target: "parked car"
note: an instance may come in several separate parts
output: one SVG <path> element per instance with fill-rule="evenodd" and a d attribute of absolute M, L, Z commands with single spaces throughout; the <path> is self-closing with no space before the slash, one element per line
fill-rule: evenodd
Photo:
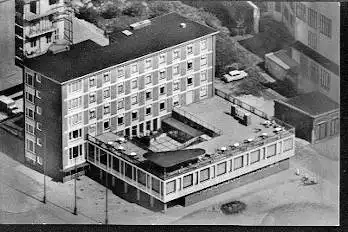
<path fill-rule="evenodd" d="M 226 82 L 228 82 L 240 80 L 248 76 L 248 75 L 245 71 L 241 70 L 232 70 L 234 71 L 230 71 L 229 74 L 224 74 L 222 79 Z"/>

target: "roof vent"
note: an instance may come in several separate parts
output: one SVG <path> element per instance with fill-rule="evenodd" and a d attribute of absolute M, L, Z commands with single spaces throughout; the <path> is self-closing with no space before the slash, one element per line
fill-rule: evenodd
<path fill-rule="evenodd" d="M 182 28 L 186 28 L 186 23 L 180 23 L 180 27 Z"/>
<path fill-rule="evenodd" d="M 134 152 L 132 152 L 128 155 L 132 156 L 136 156 L 137 154 Z"/>
<path fill-rule="evenodd" d="M 128 30 L 126 30 L 122 31 L 123 34 L 127 36 L 129 36 L 133 34 L 132 32 Z"/>
<path fill-rule="evenodd" d="M 150 25 L 151 23 L 151 21 L 147 19 L 145 20 L 131 24 L 130 26 L 132 30 L 136 30 Z"/>
<path fill-rule="evenodd" d="M 124 150 L 126 149 L 122 146 L 120 146 L 116 149 L 120 150 Z"/>
<path fill-rule="evenodd" d="M 108 143 L 109 145 L 113 145 L 114 142 L 113 141 L 109 141 Z"/>

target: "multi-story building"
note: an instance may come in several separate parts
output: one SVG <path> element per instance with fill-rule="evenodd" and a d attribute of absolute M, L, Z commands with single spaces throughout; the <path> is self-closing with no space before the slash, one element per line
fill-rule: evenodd
<path fill-rule="evenodd" d="M 284 23 L 296 41 L 291 47 L 291 58 L 295 60 L 299 65 L 301 73 L 297 81 L 297 87 L 305 92 L 318 91 L 326 95 L 333 100 L 339 102 L 340 65 L 340 4 L 337 2 L 268 2 L 268 11 L 276 19 Z"/>
<path fill-rule="evenodd" d="M 41 169 L 46 156 L 47 171 L 49 175 L 58 179 L 69 176 L 71 171 L 76 165 L 80 167 L 86 164 L 85 151 L 86 135 L 97 135 L 110 131 L 114 132 L 120 135 L 135 135 L 160 128 L 161 119 L 171 114 L 172 107 L 190 104 L 213 95 L 213 78 L 215 70 L 215 36 L 218 32 L 208 27 L 189 20 L 175 13 L 171 13 L 133 26 L 133 30 L 120 32 L 113 38 L 116 42 L 104 47 L 89 40 L 71 46 L 69 51 L 54 54 L 48 53 L 24 61 L 25 83 L 25 156 L 28 162 Z"/>
<path fill-rule="evenodd" d="M 64 0 L 16 0 L 15 35 L 16 50 L 15 55 L 17 64 L 21 64 L 24 58 L 31 58 L 46 53 L 49 47 L 55 42 L 68 44 L 72 44 L 72 22 L 73 12 L 67 5 Z"/>

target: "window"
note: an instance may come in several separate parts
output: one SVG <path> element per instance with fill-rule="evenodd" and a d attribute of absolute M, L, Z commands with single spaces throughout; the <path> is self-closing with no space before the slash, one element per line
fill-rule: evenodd
<path fill-rule="evenodd" d="M 227 171 L 227 163 L 225 162 L 223 162 L 217 165 L 217 176 L 219 176 L 225 174 Z"/>
<path fill-rule="evenodd" d="M 95 119 L 96 117 L 96 110 L 95 109 L 91 109 L 89 112 L 89 117 L 90 121 L 91 119 Z"/>
<path fill-rule="evenodd" d="M 82 145 L 79 145 L 75 146 L 71 148 L 69 148 L 69 159 L 71 159 L 75 158 L 79 156 L 82 156 Z"/>
<path fill-rule="evenodd" d="M 207 39 L 205 39 L 201 41 L 200 44 L 201 50 L 203 50 L 207 49 Z"/>
<path fill-rule="evenodd" d="M 284 140 L 283 145 L 283 152 L 285 152 L 293 149 L 293 139 L 291 138 Z"/>
<path fill-rule="evenodd" d="M 334 135 L 338 133 L 339 129 L 339 118 L 334 118 L 336 119 L 332 119 L 330 123 L 330 135 Z"/>
<path fill-rule="evenodd" d="M 234 170 L 236 170 L 243 167 L 243 156 L 239 156 L 241 157 L 234 158 Z"/>
<path fill-rule="evenodd" d="M 103 122 L 103 127 L 104 131 L 110 129 L 110 122 L 111 121 L 107 120 Z"/>
<path fill-rule="evenodd" d="M 68 89 L 69 87 L 69 93 L 77 92 L 81 90 L 82 88 L 82 82 L 83 81 L 80 80 L 70 83 Z"/>
<path fill-rule="evenodd" d="M 104 73 L 103 76 L 103 82 L 105 83 L 110 82 L 110 72 L 106 72 L 108 73 Z"/>
<path fill-rule="evenodd" d="M 36 111 L 38 115 L 41 115 L 42 113 L 42 108 L 38 106 L 36 106 Z"/>
<path fill-rule="evenodd" d="M 26 73 L 26 84 L 27 84 L 31 86 L 35 85 L 34 84 L 33 80 L 34 76 L 32 74 Z"/>
<path fill-rule="evenodd" d="M 180 58 L 180 53 L 179 49 L 175 50 L 173 52 L 173 59 L 176 60 Z"/>
<path fill-rule="evenodd" d="M 82 97 L 77 97 L 79 98 L 73 98 L 75 99 L 68 100 L 68 110 L 70 110 L 78 108 L 82 106 Z"/>
<path fill-rule="evenodd" d="M 52 39 L 52 38 L 51 34 L 47 35 L 46 36 L 46 43 L 51 43 Z"/>
<path fill-rule="evenodd" d="M 283 11 L 284 17 L 288 22 L 289 20 L 289 11 L 287 7 L 284 7 L 284 13 Z"/>
<path fill-rule="evenodd" d="M 297 3 L 296 10 L 296 16 L 303 21 L 306 22 L 306 6 L 302 3 Z"/>
<path fill-rule="evenodd" d="M 69 140 L 72 140 L 77 139 L 82 137 L 82 129 L 78 129 L 76 130 L 75 130 L 71 132 L 69 132 Z"/>
<path fill-rule="evenodd" d="M 90 77 L 89 80 L 89 87 L 91 87 L 91 88 L 96 86 L 96 78 L 94 77 Z"/>
<path fill-rule="evenodd" d="M 39 99 L 41 99 L 41 92 L 37 90 L 36 91 L 36 97 Z"/>
<path fill-rule="evenodd" d="M 276 155 L 276 144 L 274 144 L 267 147 L 267 152 L 266 157 L 268 158 Z"/>
<path fill-rule="evenodd" d="M 166 110 L 165 109 L 165 102 L 160 102 L 159 106 L 160 104 L 159 108 L 160 106 L 160 111 Z"/>
<path fill-rule="evenodd" d="M 308 31 L 308 45 L 313 49 L 317 49 L 317 37 L 316 33 L 314 33 L 310 31 Z"/>
<path fill-rule="evenodd" d="M 36 1 L 32 1 L 31 3 L 30 1 L 30 12 L 36 14 L 37 13 L 37 9 L 36 6 L 37 2 Z"/>
<path fill-rule="evenodd" d="M 326 138 L 327 134 L 327 124 L 328 123 L 324 122 L 317 125 L 318 134 L 317 135 L 318 140 L 320 140 Z"/>
<path fill-rule="evenodd" d="M 41 83 L 41 76 L 40 75 L 36 75 L 36 82 Z"/>
<path fill-rule="evenodd" d="M 185 188 L 189 187 L 193 185 L 193 174 L 190 174 L 183 177 L 183 188 Z"/>
<path fill-rule="evenodd" d="M 250 164 L 252 164 L 260 161 L 260 150 L 256 150 L 256 151 L 251 152 L 249 158 L 250 156 Z"/>
<path fill-rule="evenodd" d="M 96 94 L 94 93 L 90 93 L 89 96 L 89 103 L 93 103 L 96 102 Z"/>
<path fill-rule="evenodd" d="M 174 193 L 176 189 L 176 180 L 172 180 L 174 181 L 167 182 L 166 185 L 166 193 L 167 195 L 171 193 Z"/>
<path fill-rule="evenodd" d="M 57 3 L 59 1 L 57 0 L 49 0 L 49 5 L 52 5 Z"/>
<path fill-rule="evenodd" d="M 207 88 L 207 86 L 204 86 L 200 88 L 200 97 L 204 97 L 207 96 L 207 91 L 208 93 Z"/>
<path fill-rule="evenodd" d="M 110 88 L 107 88 L 103 90 L 103 98 L 105 99 L 110 97 Z"/>
<path fill-rule="evenodd" d="M 137 84 L 138 82 L 136 78 L 132 80 L 131 83 L 131 87 L 132 89 L 136 89 L 137 88 Z"/>
<path fill-rule="evenodd" d="M 138 112 L 137 111 L 133 111 L 131 115 L 132 115 L 132 119 L 133 121 L 138 119 Z"/>
<path fill-rule="evenodd" d="M 201 67 L 202 66 L 206 66 L 207 64 L 207 56 L 202 56 L 200 60 Z"/>
<path fill-rule="evenodd" d="M 37 129 L 40 131 L 42 131 L 42 124 L 39 122 L 37 122 Z"/>
<path fill-rule="evenodd" d="M 31 41 L 30 44 L 31 48 L 36 47 L 37 43 L 36 45 L 36 40 L 35 39 Z"/>
<path fill-rule="evenodd" d="M 124 99 L 121 99 L 119 100 L 117 106 L 118 104 L 118 108 L 119 110 L 124 108 Z"/>
<path fill-rule="evenodd" d="M 309 78 L 308 69 L 308 58 L 304 55 L 301 52 L 300 57 L 300 66 L 302 77 L 307 79 Z"/>
<path fill-rule="evenodd" d="M 35 153 L 35 149 L 34 142 L 32 140 L 28 139 L 26 139 L 26 149 L 30 151 L 31 152 Z"/>
<path fill-rule="evenodd" d="M 108 105 L 104 105 L 104 115 L 106 115 L 110 113 L 110 104 L 106 104 Z"/>
<path fill-rule="evenodd" d="M 31 125 L 26 123 L 25 126 L 26 133 L 27 132 L 31 134 L 34 134 L 34 127 Z"/>
<path fill-rule="evenodd" d="M 173 75 L 178 75 L 179 73 L 179 65 L 175 65 L 174 67 L 173 65 Z"/>
<path fill-rule="evenodd" d="M 166 74 L 165 70 L 161 70 L 159 73 L 159 77 L 161 81 L 162 80 L 166 78 Z"/>
<path fill-rule="evenodd" d="M 152 178 L 152 190 L 153 190 L 158 193 L 160 192 L 160 181 L 157 179 L 153 177 Z"/>
<path fill-rule="evenodd" d="M 96 126 L 97 125 L 94 124 L 90 125 L 88 129 L 88 133 L 93 135 L 96 131 Z"/>
<path fill-rule="evenodd" d="M 152 106 L 150 105 L 146 107 L 146 112 L 145 110 L 146 115 L 150 115 L 151 113 Z"/>
<path fill-rule="evenodd" d="M 167 54 L 163 53 L 159 55 L 159 63 L 160 65 L 164 65 L 166 61 L 166 55 Z"/>
<path fill-rule="evenodd" d="M 117 86 L 118 92 L 118 94 L 120 94 L 124 93 L 124 84 L 122 83 Z"/>
<path fill-rule="evenodd" d="M 131 67 L 131 74 L 134 74 L 138 72 L 138 65 L 137 64 L 133 64 Z"/>
<path fill-rule="evenodd" d="M 152 92 L 153 91 L 149 90 L 147 91 L 146 92 L 146 100 L 148 100 L 152 99 Z"/>
<path fill-rule="evenodd" d="M 131 179 L 132 177 L 133 169 L 132 171 L 132 166 L 131 166 L 127 163 L 125 163 L 125 176 Z"/>
<path fill-rule="evenodd" d="M 189 86 L 193 85 L 193 76 L 191 75 L 187 77 L 187 86 Z"/>
<path fill-rule="evenodd" d="M 203 182 L 209 180 L 210 176 L 209 168 L 207 168 L 200 171 L 200 182 Z"/>
<path fill-rule="evenodd" d="M 40 165 L 42 165 L 42 158 L 39 156 L 37 156 L 37 163 Z"/>
<path fill-rule="evenodd" d="M 122 116 L 118 116 L 118 120 L 117 121 L 118 125 L 122 125 L 124 122 L 124 117 Z"/>
<path fill-rule="evenodd" d="M 193 61 L 191 60 L 192 61 L 187 61 L 187 71 L 192 71 L 193 69 Z"/>
<path fill-rule="evenodd" d="M 78 124 L 82 122 L 82 113 L 78 113 L 76 114 L 75 114 L 69 118 L 70 122 L 71 127 L 72 126 Z"/>
<path fill-rule="evenodd" d="M 332 23 L 331 19 L 328 18 L 323 15 L 320 15 L 319 21 L 320 33 L 322 33 L 322 34 L 327 36 L 327 37 L 331 38 L 332 24 Z"/>
<path fill-rule="evenodd" d="M 322 69 L 321 70 L 320 81 L 320 85 L 323 89 L 328 90 L 330 89 L 330 75 L 326 70 Z"/>
<path fill-rule="evenodd" d="M 28 92 L 25 93 L 26 98 L 29 102 L 34 103 L 34 96 Z"/>
<path fill-rule="evenodd" d="M 137 99 L 138 101 L 138 97 L 139 96 L 135 95 L 131 97 L 131 104 L 134 105 L 138 103 Z"/>
<path fill-rule="evenodd" d="M 317 28 L 317 12 L 314 10 L 310 8 L 308 8 L 308 25 L 315 29 Z"/>
<path fill-rule="evenodd" d="M 173 82 L 173 91 L 176 91 L 180 89 L 180 81 L 177 81 Z"/>
<path fill-rule="evenodd" d="M 124 67 L 119 67 L 121 68 L 118 68 L 117 76 L 118 78 L 122 78 L 125 74 L 124 69 Z"/>
<path fill-rule="evenodd" d="M 281 3 L 279 2 L 275 2 L 275 9 L 277 12 L 281 12 Z"/>
<path fill-rule="evenodd" d="M 152 76 L 151 75 L 147 75 L 146 77 L 145 75 L 145 84 L 147 85 L 152 83 Z"/>
<path fill-rule="evenodd" d="M 54 32 L 54 40 L 59 40 L 59 28 L 57 28 Z"/>
<path fill-rule="evenodd" d="M 164 95 L 166 92 L 165 85 L 161 85 L 163 86 L 160 86 L 160 95 Z"/>
<path fill-rule="evenodd" d="M 26 116 L 32 119 L 34 119 L 34 113 L 32 109 L 28 108 L 26 108 Z"/>
<path fill-rule="evenodd" d="M 145 62 L 145 69 L 147 70 L 151 68 L 152 66 L 152 59 L 150 58 L 151 59 L 146 59 Z"/>
<path fill-rule="evenodd" d="M 313 62 L 311 62 L 310 75 L 311 80 L 316 83 L 318 83 L 319 73 L 319 69 L 317 64 Z"/>
<path fill-rule="evenodd" d="M 200 75 L 200 78 L 201 82 L 205 82 L 207 79 L 207 71 L 202 71 Z"/>
<path fill-rule="evenodd" d="M 177 95 L 173 97 L 173 106 L 179 106 L 179 96 Z"/>
<path fill-rule="evenodd" d="M 188 55 L 193 55 L 193 45 L 191 44 L 192 45 L 187 45 L 187 55 L 190 56 Z"/>

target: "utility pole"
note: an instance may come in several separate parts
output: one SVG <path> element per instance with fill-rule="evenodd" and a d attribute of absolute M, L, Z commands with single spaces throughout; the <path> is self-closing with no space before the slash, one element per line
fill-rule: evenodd
<path fill-rule="evenodd" d="M 108 224 L 108 174 L 109 173 L 105 172 L 106 180 L 105 190 L 106 194 L 106 205 L 105 205 L 106 207 L 105 214 L 106 212 L 105 217 L 105 224 Z"/>
<path fill-rule="evenodd" d="M 77 180 L 76 182 L 77 177 L 77 173 L 76 162 L 76 156 L 74 159 L 75 165 L 75 169 L 74 184 L 74 196 L 75 200 L 74 203 L 75 201 L 74 206 L 74 210 L 73 214 L 76 215 L 77 215 L 77 194 L 76 189 L 77 185 L 76 187 Z"/>
<path fill-rule="evenodd" d="M 46 204 L 46 161 L 47 163 L 46 157 L 47 153 L 46 142 L 47 137 L 45 133 L 44 140 L 44 165 L 43 170 L 44 168 L 43 172 L 44 170 L 44 190 L 43 203 Z"/>

